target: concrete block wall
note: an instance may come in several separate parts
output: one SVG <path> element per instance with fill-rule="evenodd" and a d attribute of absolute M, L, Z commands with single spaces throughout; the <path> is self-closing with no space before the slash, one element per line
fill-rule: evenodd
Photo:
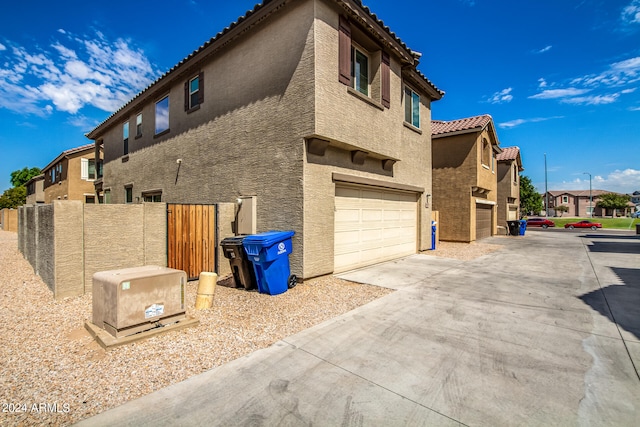
<path fill-rule="evenodd" d="M 93 274 L 98 271 L 146 265 L 157 265 L 166 266 L 166 205 L 162 203 L 148 203 L 132 205 L 86 205 L 80 201 L 55 201 L 50 205 L 27 206 L 20 208 L 19 248 L 36 272 L 52 291 L 55 299 L 82 295 L 91 291 Z"/>
<path fill-rule="evenodd" d="M 18 210 L 14 209 L 5 209 L 0 210 L 0 223 L 4 231 L 17 232 L 18 226 Z"/>

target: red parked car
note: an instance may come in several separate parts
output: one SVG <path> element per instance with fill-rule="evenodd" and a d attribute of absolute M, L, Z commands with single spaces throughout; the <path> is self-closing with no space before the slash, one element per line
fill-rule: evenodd
<path fill-rule="evenodd" d="M 569 229 L 580 228 L 590 228 L 591 230 L 595 230 L 598 228 L 602 228 L 602 224 L 601 223 L 597 223 L 587 220 L 577 222 L 573 223 L 567 223 L 564 227 Z"/>
<path fill-rule="evenodd" d="M 527 227 L 541 227 L 544 229 L 555 226 L 554 222 L 545 218 L 531 218 L 527 220 Z"/>

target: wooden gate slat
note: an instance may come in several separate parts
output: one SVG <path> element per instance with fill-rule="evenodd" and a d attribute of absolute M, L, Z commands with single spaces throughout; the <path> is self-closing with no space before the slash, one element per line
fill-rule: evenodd
<path fill-rule="evenodd" d="M 167 226 L 168 244 L 167 248 L 168 266 L 185 271 L 190 279 L 197 278 L 202 271 L 215 271 L 215 249 L 216 245 L 215 238 L 215 205 L 167 204 Z"/>

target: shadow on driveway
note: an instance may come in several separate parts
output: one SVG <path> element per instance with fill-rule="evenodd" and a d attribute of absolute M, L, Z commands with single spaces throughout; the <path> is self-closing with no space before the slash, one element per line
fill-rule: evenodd
<path fill-rule="evenodd" d="M 583 301 L 611 321 L 618 324 L 622 328 L 640 339 L 640 269 L 617 268 L 613 267 L 612 270 L 619 277 L 623 284 L 613 284 L 580 296 Z M 601 295 L 604 294 L 606 301 Z"/>

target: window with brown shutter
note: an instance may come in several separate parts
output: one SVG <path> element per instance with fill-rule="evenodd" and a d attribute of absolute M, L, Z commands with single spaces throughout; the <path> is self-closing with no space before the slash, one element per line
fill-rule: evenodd
<path fill-rule="evenodd" d="M 184 107 L 185 111 L 189 112 L 193 110 L 198 108 L 204 101 L 204 73 L 200 72 L 199 74 L 186 81 L 184 85 Z"/>
<path fill-rule="evenodd" d="M 351 86 L 351 29 L 350 24 L 347 18 L 341 15 L 339 21 L 339 81 L 346 85 Z"/>

